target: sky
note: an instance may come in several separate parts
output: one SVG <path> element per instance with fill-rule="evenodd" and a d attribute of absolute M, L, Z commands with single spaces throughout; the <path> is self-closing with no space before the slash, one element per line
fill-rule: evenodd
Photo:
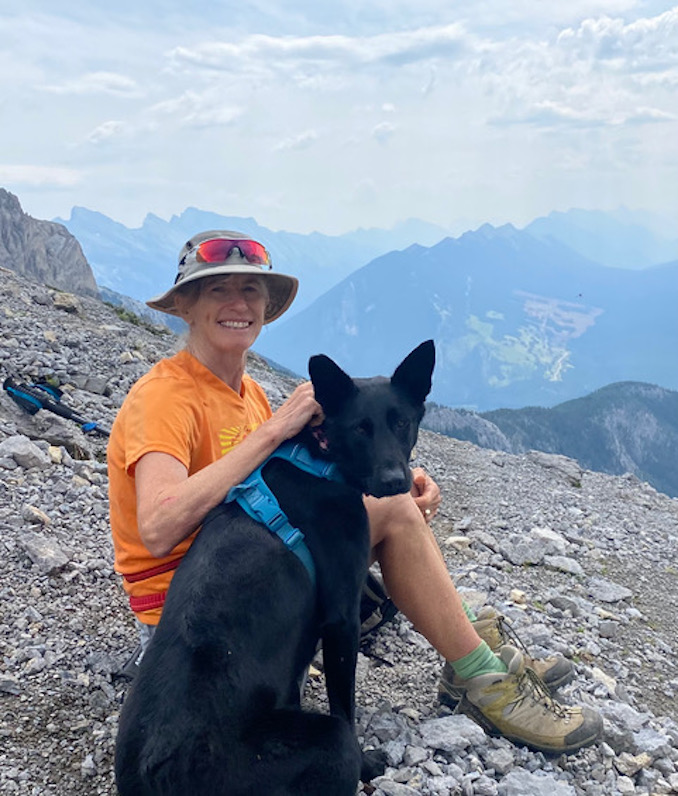
<path fill-rule="evenodd" d="M 36 218 L 69 217 L 72 206 L 83 206 L 135 228 L 149 212 L 166 219 L 190 206 L 226 215 L 252 217 L 270 229 L 338 234 L 362 227 L 388 227 L 415 217 L 459 233 L 485 222 L 523 226 L 536 217 L 573 207 L 608 210 L 623 206 L 678 218 L 678 5 L 654 0 L 407 0 L 257 0 L 235 3 L 230 0 L 117 0 L 113 4 L 79 0 L 0 0 L 0 185 L 18 196 L 25 211 Z"/>

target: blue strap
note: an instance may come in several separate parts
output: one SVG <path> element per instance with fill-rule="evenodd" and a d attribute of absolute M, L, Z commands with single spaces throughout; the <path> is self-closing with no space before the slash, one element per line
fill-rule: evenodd
<path fill-rule="evenodd" d="M 304 540 L 304 534 L 292 525 L 283 511 L 273 493 L 263 479 L 262 471 L 267 462 L 275 458 L 280 458 L 293 464 L 300 469 L 313 475 L 331 480 L 342 480 L 335 464 L 312 456 L 305 446 L 294 442 L 286 442 L 270 455 L 266 461 L 238 485 L 229 490 L 224 502 L 229 503 L 235 501 L 256 521 L 265 524 L 271 532 L 278 536 L 288 549 L 300 559 L 309 573 L 312 583 L 316 581 L 315 566 L 310 552 Z"/>

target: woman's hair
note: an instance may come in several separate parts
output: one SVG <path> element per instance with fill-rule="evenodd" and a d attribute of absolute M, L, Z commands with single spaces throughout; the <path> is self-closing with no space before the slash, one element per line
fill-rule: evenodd
<path fill-rule="evenodd" d="M 188 283 L 177 288 L 176 293 L 175 303 L 182 313 L 192 307 L 198 299 L 203 285 L 208 279 L 200 279 Z"/>

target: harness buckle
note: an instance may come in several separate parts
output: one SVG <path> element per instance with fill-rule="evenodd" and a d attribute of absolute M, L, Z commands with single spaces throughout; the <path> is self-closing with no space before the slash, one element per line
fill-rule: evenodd
<path fill-rule="evenodd" d="M 288 549 L 293 550 L 304 541 L 304 535 L 298 528 L 291 527 L 291 531 L 284 536 L 279 534 L 280 537 Z"/>
<path fill-rule="evenodd" d="M 281 530 L 289 523 L 287 516 L 281 511 L 279 511 L 275 514 L 266 518 L 265 522 L 271 531 L 279 535 Z"/>

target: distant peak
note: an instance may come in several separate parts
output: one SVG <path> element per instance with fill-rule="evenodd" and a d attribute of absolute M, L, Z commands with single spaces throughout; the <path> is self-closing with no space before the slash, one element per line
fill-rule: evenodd
<path fill-rule="evenodd" d="M 475 230 L 464 233 L 460 239 L 464 239 L 483 238 L 487 240 L 506 239 L 515 237 L 520 232 L 513 224 L 509 223 L 496 227 L 486 222 Z"/>

